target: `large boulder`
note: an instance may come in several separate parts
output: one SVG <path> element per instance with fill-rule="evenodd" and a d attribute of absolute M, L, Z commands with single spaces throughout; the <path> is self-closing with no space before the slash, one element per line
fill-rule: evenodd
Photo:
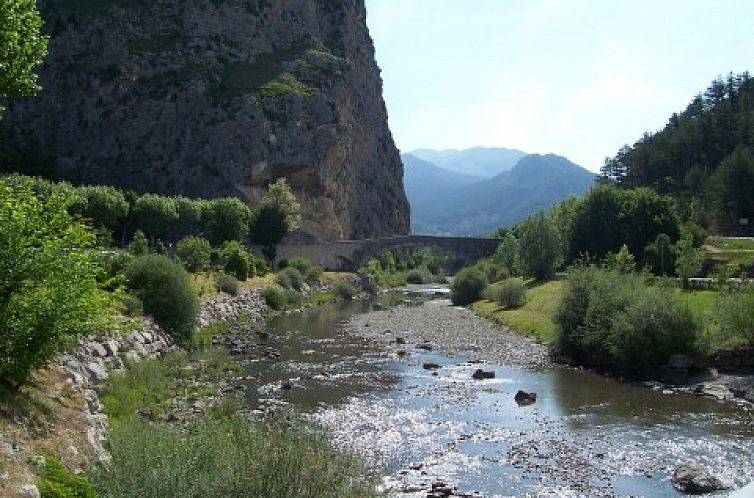
<path fill-rule="evenodd" d="M 689 463 L 678 466 L 675 470 L 672 479 L 673 486 L 680 491 L 687 494 L 701 494 L 708 493 L 719 490 L 723 490 L 728 488 L 721 480 L 714 476 L 708 471 L 700 465 L 692 463 Z"/>

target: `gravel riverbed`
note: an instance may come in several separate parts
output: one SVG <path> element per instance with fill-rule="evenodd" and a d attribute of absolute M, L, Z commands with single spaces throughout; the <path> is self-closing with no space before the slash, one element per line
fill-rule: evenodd
<path fill-rule="evenodd" d="M 432 300 L 417 306 L 402 306 L 353 316 L 345 326 L 349 332 L 374 341 L 390 349 L 402 350 L 405 343 L 440 350 L 447 354 L 465 354 L 475 360 L 503 364 L 513 367 L 530 368 L 540 368 L 552 365 L 547 348 L 533 340 L 524 337 L 506 328 L 479 317 L 466 308 L 452 306 L 449 300 Z"/>

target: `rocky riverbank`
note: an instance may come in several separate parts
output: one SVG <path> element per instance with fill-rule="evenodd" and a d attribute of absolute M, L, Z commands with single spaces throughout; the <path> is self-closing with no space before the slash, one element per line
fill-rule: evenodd
<path fill-rule="evenodd" d="M 451 306 L 448 300 L 431 300 L 417 307 L 400 306 L 353 317 L 346 326 L 350 332 L 377 342 L 397 353 L 405 350 L 407 344 L 411 344 L 420 349 L 438 349 L 447 354 L 465 354 L 476 360 L 527 368 L 544 368 L 552 365 L 547 348 L 533 340 L 522 336 L 509 329 L 477 316 L 471 311 L 465 308 Z"/>
<path fill-rule="evenodd" d="M 108 419 L 98 394 L 111 376 L 122 374 L 132 365 L 146 358 L 157 358 L 177 349 L 171 338 L 149 319 L 124 320 L 121 328 L 128 332 L 106 332 L 99 336 L 86 338 L 74 349 L 57 357 L 44 369 L 35 374 L 35 384 L 29 394 L 23 394 L 18 406 L 1 413 L 7 423 L 0 427 L 0 496 L 40 497 L 38 488 L 32 484 L 34 473 L 30 461 L 38 455 L 57 454 L 70 468 L 80 471 L 92 463 L 108 462 L 109 455 L 105 447 L 108 431 Z M 261 322 L 267 307 L 254 288 L 234 297 L 224 294 L 212 297 L 202 303 L 198 319 L 199 328 L 218 322 L 227 322 L 230 330 L 236 330 L 243 325 Z M 207 406 L 197 406 L 195 401 L 176 399 L 172 414 L 202 410 Z M 218 393 L 213 398 L 217 401 L 232 390 L 227 381 L 223 381 L 207 388 Z M 189 376 L 185 382 L 193 382 Z"/>

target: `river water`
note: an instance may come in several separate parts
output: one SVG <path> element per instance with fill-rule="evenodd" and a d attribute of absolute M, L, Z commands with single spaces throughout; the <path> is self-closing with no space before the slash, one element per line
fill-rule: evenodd
<path fill-rule="evenodd" d="M 557 367 L 535 369 L 513 368 L 504 365 L 471 363 L 468 357 L 421 350 L 406 344 L 406 355 L 398 356 L 345 331 L 343 324 L 351 314 L 370 312 L 371 303 L 355 302 L 276 317 L 269 322 L 267 346 L 281 355 L 278 359 L 260 358 L 249 366 L 254 387 L 249 403 L 254 406 L 289 404 L 309 414 L 333 433 L 337 444 L 360 452 L 384 473 L 384 488 L 397 496 L 425 496 L 432 483 L 441 481 L 463 493 L 477 493 L 484 496 L 680 496 L 669 481 L 675 465 L 690 461 L 701 463 L 735 489 L 754 480 L 754 419 L 751 412 L 740 407 L 690 395 L 666 394 L 579 370 Z M 520 389 L 537 393 L 536 403 L 519 407 L 512 397 Z M 475 381 L 470 374 L 478 368 L 496 371 L 495 379 Z M 442 366 L 435 371 L 422 368 L 429 361 Z M 415 313 L 427 312 L 418 306 Z"/>

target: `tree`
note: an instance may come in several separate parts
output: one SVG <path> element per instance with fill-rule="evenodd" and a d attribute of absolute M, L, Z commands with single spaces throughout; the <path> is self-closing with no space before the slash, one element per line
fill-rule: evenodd
<path fill-rule="evenodd" d="M 148 241 L 143 231 L 137 229 L 134 234 L 134 236 L 130 247 L 130 251 L 133 255 L 138 256 L 142 256 L 146 255 L 149 251 L 149 246 Z"/>
<path fill-rule="evenodd" d="M 0 178 L 0 291 L 0 382 L 14 389 L 26 381 L 32 370 L 45 364 L 54 354 L 74 344 L 79 337 L 104 325 L 107 307 L 97 285 L 96 277 L 100 270 L 97 263 L 98 254 L 94 249 L 94 236 L 86 227 L 72 218 L 66 210 L 73 199 L 61 191 L 54 192 L 45 198 L 34 194 L 30 181 L 12 186 Z"/>
<path fill-rule="evenodd" d="M 754 155 L 747 147 L 737 147 L 732 155 L 721 163 L 715 174 L 716 193 L 719 215 L 730 225 L 737 225 L 739 220 L 743 218 L 748 218 L 750 224 L 754 224 Z"/>
<path fill-rule="evenodd" d="M 216 247 L 221 246 L 224 242 L 235 240 L 241 242 L 245 241 L 249 231 L 249 223 L 251 219 L 251 212 L 248 206 L 238 199 L 229 197 L 211 200 L 206 206 L 202 215 L 205 235 L 212 245 Z"/>
<path fill-rule="evenodd" d="M 635 258 L 630 252 L 627 245 L 623 244 L 617 254 L 615 253 L 608 253 L 606 258 L 607 266 L 610 270 L 617 271 L 618 273 L 625 274 L 633 273 L 636 268 Z"/>
<path fill-rule="evenodd" d="M 141 196 L 136 200 L 134 208 L 134 216 L 136 220 L 136 225 L 143 229 L 149 236 L 153 245 L 156 243 L 156 239 L 165 239 L 168 229 L 178 221 L 178 215 L 174 200 L 171 198 L 154 194 L 146 194 Z"/>
<path fill-rule="evenodd" d="M 251 240 L 262 246 L 263 255 L 267 258 L 270 263 L 274 262 L 276 251 L 276 246 L 290 233 L 298 227 L 301 219 L 300 212 L 300 206 L 285 180 L 281 178 L 269 187 L 260 207 L 253 218 L 250 229 Z"/>
<path fill-rule="evenodd" d="M 129 204 L 121 190 L 109 186 L 84 186 L 77 189 L 80 200 L 75 206 L 77 213 L 90 220 L 95 227 L 102 227 L 115 231 L 122 227 L 123 223 L 127 217 L 129 212 Z"/>
<path fill-rule="evenodd" d="M 701 270 L 702 262 L 702 258 L 699 252 L 694 246 L 693 241 L 689 238 L 682 238 L 676 245 L 676 258 L 675 267 L 677 275 L 681 278 L 683 288 L 688 289 L 689 278 Z"/>
<path fill-rule="evenodd" d="M 545 278 L 554 274 L 559 258 L 560 239 L 557 229 L 542 210 L 535 215 L 530 216 L 519 224 L 520 230 L 520 252 L 527 274 L 539 279 Z"/>
<path fill-rule="evenodd" d="M 36 0 L 3 0 L 0 4 L 0 97 L 34 95 L 40 88 L 37 84 L 37 77 L 32 70 L 35 66 L 39 65 L 46 54 L 48 38 L 40 33 L 42 20 L 36 6 Z M 0 119 L 5 108 L 0 104 Z"/>
<path fill-rule="evenodd" d="M 194 272 L 202 269 L 210 263 L 211 253 L 211 247 L 208 241 L 201 237 L 190 236 L 182 239 L 176 244 L 176 251 L 178 256 L 188 270 Z"/>
<path fill-rule="evenodd" d="M 520 254 L 519 244 L 512 233 L 508 232 L 501 238 L 503 239 L 493 255 L 494 262 L 506 268 L 511 276 L 517 276 L 522 274 L 522 264 Z"/>
<path fill-rule="evenodd" d="M 190 199 L 182 196 L 176 196 L 174 199 L 178 220 L 175 226 L 175 235 L 178 240 L 189 235 L 193 235 L 197 233 L 201 225 L 202 203 L 206 201 Z"/>

